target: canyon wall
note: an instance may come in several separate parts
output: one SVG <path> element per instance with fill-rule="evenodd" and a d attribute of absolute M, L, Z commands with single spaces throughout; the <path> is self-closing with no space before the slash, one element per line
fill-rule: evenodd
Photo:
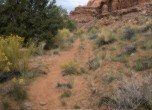
<path fill-rule="evenodd" d="M 88 6 L 80 6 L 76 8 L 75 9 L 75 10 L 70 13 L 70 17 L 71 19 L 76 21 L 78 23 L 86 23 L 91 21 L 95 18 L 100 19 L 105 16 L 110 15 L 117 11 L 130 8 L 150 1 L 151 0 L 90 0 L 87 5 Z"/>

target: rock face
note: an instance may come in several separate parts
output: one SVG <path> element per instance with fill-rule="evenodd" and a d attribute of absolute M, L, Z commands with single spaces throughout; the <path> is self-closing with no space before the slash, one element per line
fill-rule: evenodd
<path fill-rule="evenodd" d="M 113 14 L 115 14 L 115 12 L 123 9 L 127 9 L 140 4 L 151 1 L 149 0 L 90 0 L 87 5 L 88 6 L 80 6 L 75 9 L 75 10 L 70 13 L 70 18 L 74 20 L 78 23 L 86 23 L 91 21 L 95 18 L 101 19 L 102 18 L 105 16 Z"/>
<path fill-rule="evenodd" d="M 79 23 L 86 23 L 90 21 L 95 17 L 96 13 L 96 9 L 92 7 L 89 7 L 86 6 L 82 7 L 78 7 L 74 9 L 76 10 L 70 13 L 70 18 L 74 20 Z"/>
<path fill-rule="evenodd" d="M 139 4 L 142 3 L 150 1 L 151 0 L 91 0 L 89 1 L 87 6 L 91 7 L 95 7 L 98 8 L 103 9 L 104 5 L 106 5 L 106 6 L 108 10 L 108 11 L 112 11 L 121 9 L 131 7 Z"/>

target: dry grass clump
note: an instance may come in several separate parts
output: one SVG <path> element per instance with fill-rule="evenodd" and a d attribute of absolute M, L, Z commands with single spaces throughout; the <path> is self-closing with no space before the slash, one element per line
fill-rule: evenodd
<path fill-rule="evenodd" d="M 99 32 L 98 28 L 94 27 L 92 27 L 88 29 L 88 35 L 90 40 L 95 40 L 98 36 L 98 32 Z"/>
<path fill-rule="evenodd" d="M 84 36 L 82 35 L 86 33 L 86 30 L 82 28 L 78 29 L 77 28 L 77 32 L 76 30 L 75 35 L 79 37 Z"/>
<path fill-rule="evenodd" d="M 114 81 L 116 80 L 120 80 L 122 76 L 122 74 L 118 73 L 109 72 L 109 73 L 104 74 L 102 78 L 102 80 L 103 84 L 107 84 L 108 85 Z"/>
<path fill-rule="evenodd" d="M 64 98 L 69 98 L 72 94 L 72 92 L 68 90 L 67 90 L 62 93 L 64 94 L 61 94 L 61 99 Z"/>
<path fill-rule="evenodd" d="M 64 88 L 62 89 L 66 88 L 64 89 L 68 88 L 66 89 L 72 89 L 73 87 L 73 85 L 69 82 L 67 83 L 59 83 L 57 84 L 57 88 Z"/>
<path fill-rule="evenodd" d="M 0 88 L 0 93 L 3 94 L 4 97 L 10 96 L 12 98 L 16 101 L 19 102 L 23 102 L 26 98 L 27 100 L 27 93 L 25 89 L 26 80 L 23 78 L 15 78 L 13 79 L 8 83 L 5 84 L 7 85 L 3 84 L 5 85 Z"/>
<path fill-rule="evenodd" d="M 139 26 L 136 28 L 136 32 L 141 33 L 145 33 L 149 31 L 151 31 L 152 33 L 152 20 L 147 21 L 144 25 Z"/>
<path fill-rule="evenodd" d="M 94 71 L 100 67 L 101 65 L 101 61 L 102 59 L 98 56 L 97 56 L 92 59 L 90 59 L 87 63 L 89 71 L 90 70 L 94 70 Z"/>
<path fill-rule="evenodd" d="M 117 62 L 126 63 L 128 62 L 128 55 L 124 54 L 120 54 L 122 55 L 117 55 L 113 60 Z"/>
<path fill-rule="evenodd" d="M 71 62 L 67 62 L 67 63 L 62 65 L 61 68 L 64 70 L 62 71 L 64 76 L 67 75 L 79 74 L 80 73 L 80 69 L 78 65 L 78 64 L 73 61 L 69 61 Z"/>

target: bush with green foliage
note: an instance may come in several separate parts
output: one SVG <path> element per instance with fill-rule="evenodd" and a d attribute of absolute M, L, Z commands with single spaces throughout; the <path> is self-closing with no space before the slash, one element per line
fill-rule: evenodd
<path fill-rule="evenodd" d="M 15 85 L 13 89 L 10 94 L 16 101 L 23 101 L 27 98 L 27 94 L 26 91 L 21 87 L 23 86 Z"/>
<path fill-rule="evenodd" d="M 25 42 L 27 42 L 30 40 L 28 39 L 33 39 L 38 42 L 42 41 L 46 41 L 48 45 L 46 46 L 50 46 L 53 45 L 53 39 L 57 33 L 59 28 L 60 29 L 64 28 L 68 28 L 71 30 L 75 29 L 75 25 L 74 22 L 69 19 L 66 11 L 60 7 L 57 6 L 54 0 L 10 0 L 1 0 L 0 3 L 0 35 L 8 35 L 13 34 L 18 35 L 24 37 Z"/>

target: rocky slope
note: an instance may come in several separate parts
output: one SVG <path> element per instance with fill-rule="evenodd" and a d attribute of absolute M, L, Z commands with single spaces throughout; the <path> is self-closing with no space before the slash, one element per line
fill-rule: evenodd
<path fill-rule="evenodd" d="M 123 21 L 122 20 L 118 18 L 118 17 L 132 13 L 135 13 L 135 16 L 138 15 L 137 12 L 140 12 L 141 12 L 139 16 L 144 14 L 146 15 L 150 15 L 152 10 L 152 7 L 151 0 L 90 0 L 87 5 L 88 6 L 80 6 L 76 8 L 75 9 L 75 10 L 70 13 L 70 17 L 71 19 L 76 21 L 78 25 L 79 26 L 83 26 L 96 21 L 99 25 L 102 22 L 98 22 L 99 20 L 103 22 L 105 22 L 101 24 L 112 24 L 110 23 L 112 22 L 119 21 L 119 20 Z M 114 17 L 114 20 L 108 20 L 108 23 L 107 23 L 107 19 L 110 19 L 108 18 L 113 19 Z M 135 18 L 133 15 L 130 19 L 134 17 Z"/>

